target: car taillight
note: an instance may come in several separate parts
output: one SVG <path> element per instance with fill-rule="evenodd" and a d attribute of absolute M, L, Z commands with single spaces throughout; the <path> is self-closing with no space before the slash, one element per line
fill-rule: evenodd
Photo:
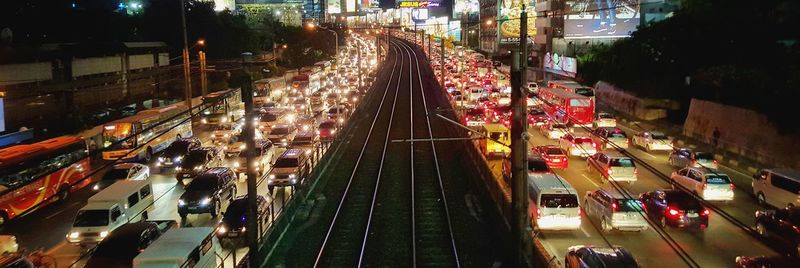
<path fill-rule="evenodd" d="M 713 160 L 713 162 L 716 166 L 718 164 L 718 160 Z"/>
<path fill-rule="evenodd" d="M 707 189 L 708 185 L 707 183 L 703 183 L 702 185 L 702 189 L 703 191 Z"/>
<path fill-rule="evenodd" d="M 731 191 L 735 190 L 736 186 L 734 185 L 736 184 L 730 183 L 730 189 Z"/>
<path fill-rule="evenodd" d="M 634 169 L 633 173 L 635 174 L 633 175 L 638 175 L 638 169 Z"/>
<path fill-rule="evenodd" d="M 618 212 L 618 207 L 617 203 L 613 203 L 611 204 L 612 206 L 612 210 L 616 212 L 617 210 Z"/>
<path fill-rule="evenodd" d="M 578 207 L 578 210 L 579 216 L 583 216 L 583 213 L 582 208 Z"/>
<path fill-rule="evenodd" d="M 607 169 L 606 173 L 607 171 L 607 175 L 611 176 L 610 175 L 614 172 L 610 169 L 611 168 Z"/>
<path fill-rule="evenodd" d="M 674 216 L 678 215 L 679 213 L 679 211 L 673 208 L 668 208 L 668 211 L 669 215 Z"/>
<path fill-rule="evenodd" d="M 703 215 L 707 216 L 710 215 L 710 211 L 708 209 L 704 209 L 702 212 L 702 216 Z"/>
<path fill-rule="evenodd" d="M 537 208 L 535 212 L 536 212 L 536 216 L 538 220 L 539 219 L 541 215 L 541 211 Z"/>

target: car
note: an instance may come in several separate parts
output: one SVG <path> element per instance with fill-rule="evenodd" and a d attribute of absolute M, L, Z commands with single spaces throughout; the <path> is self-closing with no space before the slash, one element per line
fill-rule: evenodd
<path fill-rule="evenodd" d="M 587 170 L 590 174 L 595 173 L 599 174 L 600 179 L 602 183 L 606 183 L 609 181 L 626 182 L 630 185 L 634 184 L 638 178 L 638 171 L 632 158 L 628 157 L 616 152 L 607 151 L 599 153 L 587 158 Z"/>
<path fill-rule="evenodd" d="M 590 268 L 613 267 L 617 267 L 636 268 L 640 267 L 638 263 L 631 253 L 625 249 L 619 246 L 603 247 L 581 245 L 569 247 L 564 262 L 566 268 Z"/>
<path fill-rule="evenodd" d="M 242 130 L 239 123 L 231 122 L 220 122 L 212 132 L 211 137 L 212 142 L 216 144 L 228 144 L 236 140 L 234 140 Z"/>
<path fill-rule="evenodd" d="M 164 151 L 162 155 L 157 158 L 156 166 L 160 168 L 172 167 L 178 165 L 188 154 L 191 151 L 201 147 L 201 142 L 198 138 L 192 137 L 187 137 L 183 138 L 178 138 L 169 145 Z"/>
<path fill-rule="evenodd" d="M 242 132 L 236 137 L 236 141 L 230 144 L 221 146 L 226 157 L 230 157 L 239 155 L 242 149 L 246 148 L 246 142 Z M 254 139 L 257 142 L 264 140 L 263 132 L 257 129 L 254 129 L 255 136 Z"/>
<path fill-rule="evenodd" d="M 625 132 L 619 128 L 611 127 L 599 127 L 594 130 L 594 134 L 592 137 L 593 140 L 597 145 L 598 150 L 617 148 L 627 149 L 629 144 L 628 138 Z"/>
<path fill-rule="evenodd" d="M 603 189 L 599 189 L 594 191 L 587 191 L 584 197 L 584 210 L 587 216 L 594 218 L 600 222 L 601 229 L 606 232 L 614 230 L 633 231 L 640 231 L 647 230 L 649 226 L 648 222 L 642 217 L 643 208 L 641 201 L 637 199 L 624 196 L 618 193 L 613 194 Z"/>
<path fill-rule="evenodd" d="M 639 199 L 644 206 L 645 213 L 651 220 L 659 224 L 661 227 L 672 226 L 683 228 L 697 227 L 702 230 L 708 228 L 710 211 L 691 195 L 681 190 L 667 189 L 644 192 L 639 195 Z"/>
<path fill-rule="evenodd" d="M 334 92 L 330 93 L 326 96 L 326 103 L 329 105 L 336 105 L 340 98 L 338 93 Z"/>
<path fill-rule="evenodd" d="M 327 120 L 320 123 L 317 128 L 317 132 L 321 141 L 333 141 L 336 133 L 336 122 L 333 120 Z"/>
<path fill-rule="evenodd" d="M 527 83 L 526 88 L 528 92 L 534 94 L 538 94 L 538 90 L 539 88 L 537 83 L 535 82 L 530 81 L 528 82 Z"/>
<path fill-rule="evenodd" d="M 317 92 L 312 93 L 310 97 L 310 103 L 312 106 L 316 106 L 323 105 L 324 103 L 324 96 L 322 92 L 321 91 L 317 91 Z"/>
<path fill-rule="evenodd" d="M 484 125 L 487 121 L 486 116 L 486 110 L 482 108 L 473 108 L 468 110 L 467 110 L 464 116 L 464 124 L 469 127 L 476 127 Z"/>
<path fill-rule="evenodd" d="M 297 130 L 293 124 L 277 124 L 279 125 L 274 125 L 269 133 L 268 138 L 275 146 L 279 147 L 283 147 L 285 148 L 290 146 L 297 132 Z"/>
<path fill-rule="evenodd" d="M 344 101 L 349 105 L 354 105 L 358 102 L 360 94 L 358 90 L 351 90 L 345 93 L 345 99 Z"/>
<path fill-rule="evenodd" d="M 553 121 L 549 121 L 541 126 L 540 127 L 540 131 L 546 138 L 556 140 L 561 138 L 562 136 L 572 132 L 570 126 L 569 128 L 566 124 Z"/>
<path fill-rule="evenodd" d="M 546 174 L 553 174 L 552 171 L 545 160 L 538 155 L 534 154 L 530 154 L 527 158 L 528 166 L 527 164 L 528 169 L 527 172 L 528 176 Z M 511 172 L 511 163 L 510 158 L 503 158 L 501 165 L 501 172 L 505 181 L 510 184 L 512 175 Z"/>
<path fill-rule="evenodd" d="M 791 258 L 787 258 L 783 256 L 737 256 L 735 260 L 735 268 L 775 268 L 792 267 L 796 266 L 795 260 Z"/>
<path fill-rule="evenodd" d="M 223 154 L 219 147 L 202 147 L 189 152 L 189 154 L 186 158 L 176 169 L 175 177 L 180 185 L 184 185 L 184 180 L 194 178 L 199 173 L 211 167 L 214 167 L 222 165 L 223 159 Z"/>
<path fill-rule="evenodd" d="M 652 151 L 671 151 L 673 147 L 672 144 L 672 140 L 662 132 L 655 132 L 643 131 L 636 134 L 631 138 L 633 145 L 644 149 L 649 152 Z"/>
<path fill-rule="evenodd" d="M 603 112 L 598 112 L 595 116 L 593 123 L 593 127 L 595 128 L 604 127 L 609 127 L 613 128 L 617 127 L 617 121 L 615 117 L 609 113 Z"/>
<path fill-rule="evenodd" d="M 294 113 L 300 115 L 304 114 L 308 112 L 310 107 L 308 100 L 303 98 L 297 98 L 299 99 L 295 99 L 292 103 L 292 106 Z"/>
<path fill-rule="evenodd" d="M 236 196 L 237 188 L 235 183 L 236 175 L 231 169 L 224 167 L 215 167 L 207 170 L 201 173 L 186 186 L 186 190 L 180 197 L 178 201 L 178 213 L 183 223 L 185 223 L 188 214 L 194 214 L 209 213 L 212 217 L 216 217 L 221 212 L 223 200 L 233 200 Z"/>
<path fill-rule="evenodd" d="M 119 163 L 114 165 L 92 186 L 92 190 L 97 191 L 104 189 L 119 180 L 144 180 L 150 177 L 150 168 L 146 165 L 135 163 Z"/>
<path fill-rule="evenodd" d="M 345 118 L 348 112 L 347 108 L 341 105 L 337 105 L 339 106 L 329 108 L 327 112 L 327 119 L 334 120 L 339 124 L 344 124 L 345 120 Z"/>
<path fill-rule="evenodd" d="M 140 222 L 128 223 L 114 230 L 92 250 L 88 259 L 83 267 L 88 268 L 129 267 L 133 267 L 133 259 L 163 234 L 165 230 L 174 225 L 174 221 L 144 221 Z"/>
<path fill-rule="evenodd" d="M 292 187 L 302 182 L 302 180 L 308 171 L 308 160 L 309 156 L 301 149 L 288 149 L 276 160 L 274 165 L 268 176 L 268 188 L 271 193 L 275 187 Z"/>
<path fill-rule="evenodd" d="M 498 105 L 491 109 L 490 121 L 497 123 L 502 123 L 508 127 L 510 127 L 510 122 L 512 115 L 513 108 L 509 105 L 502 105 L 498 104 Z"/>
<path fill-rule="evenodd" d="M 669 154 L 668 161 L 669 164 L 676 167 L 699 167 L 717 170 L 718 168 L 718 161 L 714 159 L 714 154 L 707 152 L 694 152 L 688 148 L 674 148 L 672 152 Z"/>
<path fill-rule="evenodd" d="M 273 125 L 278 124 L 285 114 L 282 110 L 272 109 L 259 114 L 258 118 L 255 123 L 257 124 L 259 130 L 264 131 L 269 130 Z"/>
<path fill-rule="evenodd" d="M 568 159 L 565 151 L 557 146 L 553 145 L 546 145 L 544 146 L 537 146 L 534 148 L 534 152 L 540 155 L 542 159 L 546 161 L 548 167 L 552 169 L 568 169 Z"/>
<path fill-rule="evenodd" d="M 293 141 L 291 148 L 301 149 L 308 155 L 314 156 L 318 147 L 319 143 L 319 135 L 313 130 L 309 129 L 307 130 L 303 130 L 298 132 Z"/>
<path fill-rule="evenodd" d="M 8 253 L 14 253 L 18 251 L 19 247 L 16 236 L 12 235 L 8 235 L 4 234 L 5 235 L 0 235 L 0 255 Z M 5 266 L 0 266 L 0 267 L 4 267 Z"/>
<path fill-rule="evenodd" d="M 541 126 L 545 124 L 549 119 L 549 118 L 545 112 L 541 109 L 537 108 L 532 108 L 528 110 L 528 122 L 529 126 Z"/>
<path fill-rule="evenodd" d="M 708 201 L 732 201 L 734 198 L 734 192 L 735 186 L 728 175 L 711 170 L 700 168 L 687 167 L 677 171 L 672 172 L 671 177 L 674 189 L 676 184 L 697 195 Z"/>
<path fill-rule="evenodd" d="M 569 156 L 588 157 L 597 153 L 596 145 L 593 141 L 588 135 L 579 133 L 568 133 L 559 138 L 559 146 L 568 153 Z"/>
<path fill-rule="evenodd" d="M 248 198 L 244 196 L 237 198 L 230 202 L 221 220 L 216 228 L 216 235 L 223 247 L 232 248 L 236 248 L 244 246 L 247 238 L 246 234 L 248 222 L 247 212 L 248 208 Z M 270 212 L 270 207 L 272 200 L 270 196 L 257 195 L 256 201 L 258 220 L 258 234 L 261 234 L 269 225 L 269 221 L 271 217 Z"/>
<path fill-rule="evenodd" d="M 255 164 L 254 169 L 255 167 L 256 174 L 260 174 L 266 170 L 269 165 L 271 165 L 274 160 L 275 154 L 275 146 L 268 140 L 260 139 L 262 140 L 255 140 L 256 151 L 255 151 L 253 156 L 253 160 Z M 247 169 L 246 163 L 246 155 L 242 154 L 238 154 L 232 161 L 233 170 L 235 171 L 238 177 L 239 174 L 246 173 Z M 247 151 L 246 147 L 241 149 L 246 152 Z"/>
<path fill-rule="evenodd" d="M 776 245 L 781 249 L 790 254 L 796 257 L 800 257 L 800 207 L 789 206 L 778 210 L 760 210 L 755 213 L 756 229 L 757 233 Z"/>

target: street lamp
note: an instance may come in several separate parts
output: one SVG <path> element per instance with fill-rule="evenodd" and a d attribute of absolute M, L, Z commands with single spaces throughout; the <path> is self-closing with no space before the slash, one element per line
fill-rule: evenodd
<path fill-rule="evenodd" d="M 486 20 L 485 24 L 488 26 L 490 26 L 494 23 L 493 22 L 491 19 L 487 19 L 489 20 Z"/>

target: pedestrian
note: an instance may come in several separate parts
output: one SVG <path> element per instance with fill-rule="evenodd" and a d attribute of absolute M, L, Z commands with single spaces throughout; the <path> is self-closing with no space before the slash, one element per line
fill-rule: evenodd
<path fill-rule="evenodd" d="M 715 148 L 718 147 L 718 143 L 721 135 L 720 129 L 719 131 L 718 127 L 715 127 L 715 128 L 712 134 L 712 141 L 713 145 Z"/>

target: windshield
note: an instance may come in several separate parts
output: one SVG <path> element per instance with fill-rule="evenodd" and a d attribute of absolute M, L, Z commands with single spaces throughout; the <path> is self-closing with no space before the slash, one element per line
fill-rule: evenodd
<path fill-rule="evenodd" d="M 610 133 L 610 138 L 626 138 L 626 135 L 622 133 L 612 133 L 611 135 Z"/>
<path fill-rule="evenodd" d="M 669 138 L 666 135 L 658 133 L 654 133 L 653 135 L 652 133 L 652 138 L 656 140 L 666 140 Z"/>
<path fill-rule="evenodd" d="M 576 88 L 574 93 L 585 96 L 590 97 L 594 96 L 594 93 L 592 89 L 590 88 Z"/>
<path fill-rule="evenodd" d="M 483 116 L 484 114 L 484 110 L 480 109 L 471 109 L 473 110 L 469 110 L 467 114 L 469 116 Z"/>
<path fill-rule="evenodd" d="M 215 189 L 217 185 L 217 180 L 216 176 L 212 175 L 206 176 L 200 176 L 196 178 L 190 182 L 186 189 L 188 191 L 211 191 Z"/>
<path fill-rule="evenodd" d="M 203 163 L 206 159 L 207 156 L 205 151 L 201 150 L 197 150 L 199 151 L 194 151 L 190 152 L 186 158 L 186 161 L 182 162 L 185 164 L 194 164 Z"/>
<path fill-rule="evenodd" d="M 571 194 L 541 194 L 541 200 L 540 204 L 544 207 L 553 208 L 571 208 L 578 207 L 578 201 L 576 196 Z"/>
<path fill-rule="evenodd" d="M 275 127 L 274 129 L 273 127 L 271 134 L 274 135 L 284 135 L 289 133 L 290 132 L 288 127 Z"/>
<path fill-rule="evenodd" d="M 223 217 L 224 222 L 232 227 L 239 227 L 243 226 L 246 221 L 247 200 L 248 199 L 238 199 L 231 202 L 226 211 Z"/>
<path fill-rule="evenodd" d="M 693 197 L 687 193 L 679 191 L 670 191 L 666 193 L 666 199 L 669 205 L 676 205 L 680 209 L 699 209 L 703 206 Z"/>
<path fill-rule="evenodd" d="M 731 182 L 729 177 L 725 175 L 710 174 L 706 174 L 706 182 L 709 184 L 730 184 Z"/>
<path fill-rule="evenodd" d="M 300 145 L 311 144 L 312 142 L 313 141 L 311 136 L 297 136 L 293 141 L 293 145 Z"/>
<path fill-rule="evenodd" d="M 128 174 L 129 170 L 127 169 L 112 169 L 107 172 L 107 173 L 103 175 L 102 180 L 121 180 L 126 178 Z"/>
<path fill-rule="evenodd" d="M 77 215 L 75 220 L 73 224 L 74 227 L 94 227 L 107 226 L 109 223 L 109 210 L 80 210 Z"/>
<path fill-rule="evenodd" d="M 298 167 L 298 159 L 296 158 L 280 158 L 275 162 L 274 167 L 279 168 L 285 168 Z"/>
<path fill-rule="evenodd" d="M 552 128 L 557 129 L 565 129 L 568 127 L 564 124 L 554 124 L 553 123 Z"/>
<path fill-rule="evenodd" d="M 702 152 L 698 152 L 695 157 L 696 159 L 703 160 L 713 160 L 714 158 L 712 154 L 710 153 Z"/>
<path fill-rule="evenodd" d="M 619 167 L 635 167 L 634 162 L 629 158 L 612 158 L 610 164 L 610 166 Z"/>
<path fill-rule="evenodd" d="M 114 144 L 113 149 L 127 149 L 135 147 L 135 138 L 131 138 L 127 140 L 121 144 L 115 144 L 118 142 L 133 134 L 132 124 L 128 123 L 118 123 L 116 124 L 111 124 L 104 126 L 103 133 L 104 147 L 108 147 Z"/>
<path fill-rule="evenodd" d="M 332 122 L 325 122 L 319 125 L 320 128 L 334 128 L 335 124 Z"/>
<path fill-rule="evenodd" d="M 494 140 L 498 140 L 502 139 L 504 135 L 503 134 L 502 132 L 490 132 L 490 138 Z"/>
<path fill-rule="evenodd" d="M 545 161 L 538 159 L 529 159 L 528 162 L 528 172 L 545 172 L 549 171 L 549 167 L 547 165 Z"/>
<path fill-rule="evenodd" d="M 543 115 L 544 113 L 544 111 L 539 109 L 533 109 L 529 111 L 529 114 L 532 115 Z"/>
<path fill-rule="evenodd" d="M 232 130 L 234 129 L 233 124 L 221 124 L 216 127 L 216 130 Z"/>
<path fill-rule="evenodd" d="M 261 115 L 260 120 L 262 122 L 270 122 L 278 120 L 278 116 L 275 114 L 268 113 L 268 114 Z"/>
<path fill-rule="evenodd" d="M 570 99 L 569 101 L 569 105 L 572 107 L 589 107 L 590 105 L 590 100 L 588 99 Z"/>
<path fill-rule="evenodd" d="M 545 148 L 545 154 L 550 155 L 563 155 L 562 149 L 553 147 L 547 147 L 549 148 Z"/>
<path fill-rule="evenodd" d="M 618 210 L 624 212 L 636 212 L 643 211 L 643 208 L 642 204 L 639 200 L 633 199 L 616 199 L 616 201 L 618 205 Z"/>
<path fill-rule="evenodd" d="M 598 118 L 605 119 L 613 119 L 613 118 L 610 114 L 604 113 L 600 113 L 599 115 L 598 113 Z"/>

